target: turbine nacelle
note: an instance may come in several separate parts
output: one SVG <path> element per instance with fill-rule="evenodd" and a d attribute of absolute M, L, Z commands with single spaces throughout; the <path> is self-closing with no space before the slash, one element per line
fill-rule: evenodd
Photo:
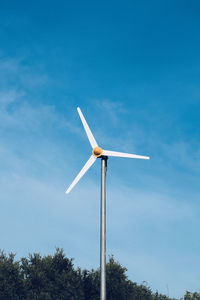
<path fill-rule="evenodd" d="M 102 156 L 103 150 L 101 147 L 97 146 L 98 147 L 93 148 L 92 154 L 96 157 L 98 157 Z"/>
<path fill-rule="evenodd" d="M 104 150 L 100 147 L 98 145 L 86 121 L 79 107 L 78 106 L 77 110 L 79 114 L 81 120 L 90 143 L 93 150 L 92 149 L 92 154 L 82 169 L 76 177 L 70 186 L 67 190 L 66 193 L 69 193 L 71 190 L 83 176 L 87 171 L 93 164 L 96 160 L 98 157 L 105 156 L 121 157 L 128 158 L 146 159 L 150 159 L 149 158 L 148 156 L 144 156 L 132 154 L 125 153 L 107 150 Z"/>

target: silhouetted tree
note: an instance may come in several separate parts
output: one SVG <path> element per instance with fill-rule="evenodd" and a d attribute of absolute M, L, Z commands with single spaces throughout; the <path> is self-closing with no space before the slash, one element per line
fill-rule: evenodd
<path fill-rule="evenodd" d="M 84 299 L 91 300 L 99 300 L 100 298 L 100 274 L 99 270 L 95 271 L 94 270 L 88 271 L 89 270 L 84 270 L 82 273 L 82 284 L 84 296 Z"/>
<path fill-rule="evenodd" d="M 187 291 L 184 297 L 184 300 L 200 300 L 200 293 L 194 292 L 196 293 L 192 293 Z"/>
<path fill-rule="evenodd" d="M 0 299 L 3 300 L 21 300 L 25 299 L 24 283 L 22 274 L 21 274 L 20 270 L 20 266 L 19 262 L 15 262 L 14 259 L 15 255 L 11 253 L 7 257 L 3 251 L 0 251 Z"/>
<path fill-rule="evenodd" d="M 63 250 L 57 249 L 53 257 L 49 255 L 42 257 L 38 254 L 30 255 L 28 259 L 22 257 L 21 264 L 22 273 L 25 279 L 25 284 L 27 299 L 30 300 L 48 300 L 52 299 L 57 300 L 67 300 L 65 299 L 79 300 L 83 299 L 83 296 L 81 282 L 81 274 L 80 270 L 74 270 L 73 264 L 71 259 L 66 258 Z"/>

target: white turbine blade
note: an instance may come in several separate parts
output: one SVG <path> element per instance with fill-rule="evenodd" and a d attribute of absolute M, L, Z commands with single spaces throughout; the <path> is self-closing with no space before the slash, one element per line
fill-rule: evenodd
<path fill-rule="evenodd" d="M 76 177 L 72 183 L 69 187 L 66 192 L 68 194 L 72 189 L 78 182 L 83 176 L 92 165 L 95 161 L 96 159 L 97 158 L 92 155 L 86 163 L 82 169 Z"/>
<path fill-rule="evenodd" d="M 103 150 L 102 156 L 103 155 L 107 156 L 120 157 L 130 158 L 143 159 L 150 159 L 150 157 L 146 156 L 144 156 L 132 154 L 125 153 L 112 151 L 107 150 Z"/>
<path fill-rule="evenodd" d="M 90 143 L 93 149 L 94 148 L 98 146 L 98 145 L 88 125 L 82 113 L 80 108 L 78 107 L 77 106 L 77 110 L 79 114 L 81 120 L 87 135 Z"/>

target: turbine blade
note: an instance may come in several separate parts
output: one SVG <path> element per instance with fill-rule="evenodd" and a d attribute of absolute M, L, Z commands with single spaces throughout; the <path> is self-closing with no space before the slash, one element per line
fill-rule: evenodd
<path fill-rule="evenodd" d="M 69 187 L 66 192 L 68 194 L 72 189 L 78 182 L 83 176 L 92 165 L 95 161 L 96 159 L 97 158 L 92 155 L 86 163 L 82 169 L 76 177 L 72 183 Z"/>
<path fill-rule="evenodd" d="M 144 156 L 132 154 L 125 153 L 112 151 L 107 150 L 103 150 L 102 156 L 103 155 L 107 156 L 120 157 L 130 158 L 143 159 L 150 159 L 150 157 L 146 156 Z"/>
<path fill-rule="evenodd" d="M 77 106 L 77 110 L 79 114 L 81 120 L 85 130 L 90 143 L 93 149 L 94 148 L 98 146 L 98 145 L 88 125 L 82 113 L 80 108 L 78 107 Z"/>

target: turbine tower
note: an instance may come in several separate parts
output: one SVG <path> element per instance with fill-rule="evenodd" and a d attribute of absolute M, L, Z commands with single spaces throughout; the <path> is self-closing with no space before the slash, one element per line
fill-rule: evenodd
<path fill-rule="evenodd" d="M 66 192 L 68 194 L 88 170 L 95 162 L 97 158 L 101 158 L 101 206 L 100 229 L 100 271 L 101 275 L 100 290 L 100 300 L 106 300 L 106 180 L 107 164 L 107 160 L 109 156 L 118 157 L 130 158 L 143 159 L 149 159 L 149 156 L 144 156 L 112 151 L 108 150 L 104 150 L 100 147 L 98 145 L 79 107 L 78 106 L 77 110 L 90 143 L 92 148 L 92 154 L 82 169 L 69 187 Z"/>

